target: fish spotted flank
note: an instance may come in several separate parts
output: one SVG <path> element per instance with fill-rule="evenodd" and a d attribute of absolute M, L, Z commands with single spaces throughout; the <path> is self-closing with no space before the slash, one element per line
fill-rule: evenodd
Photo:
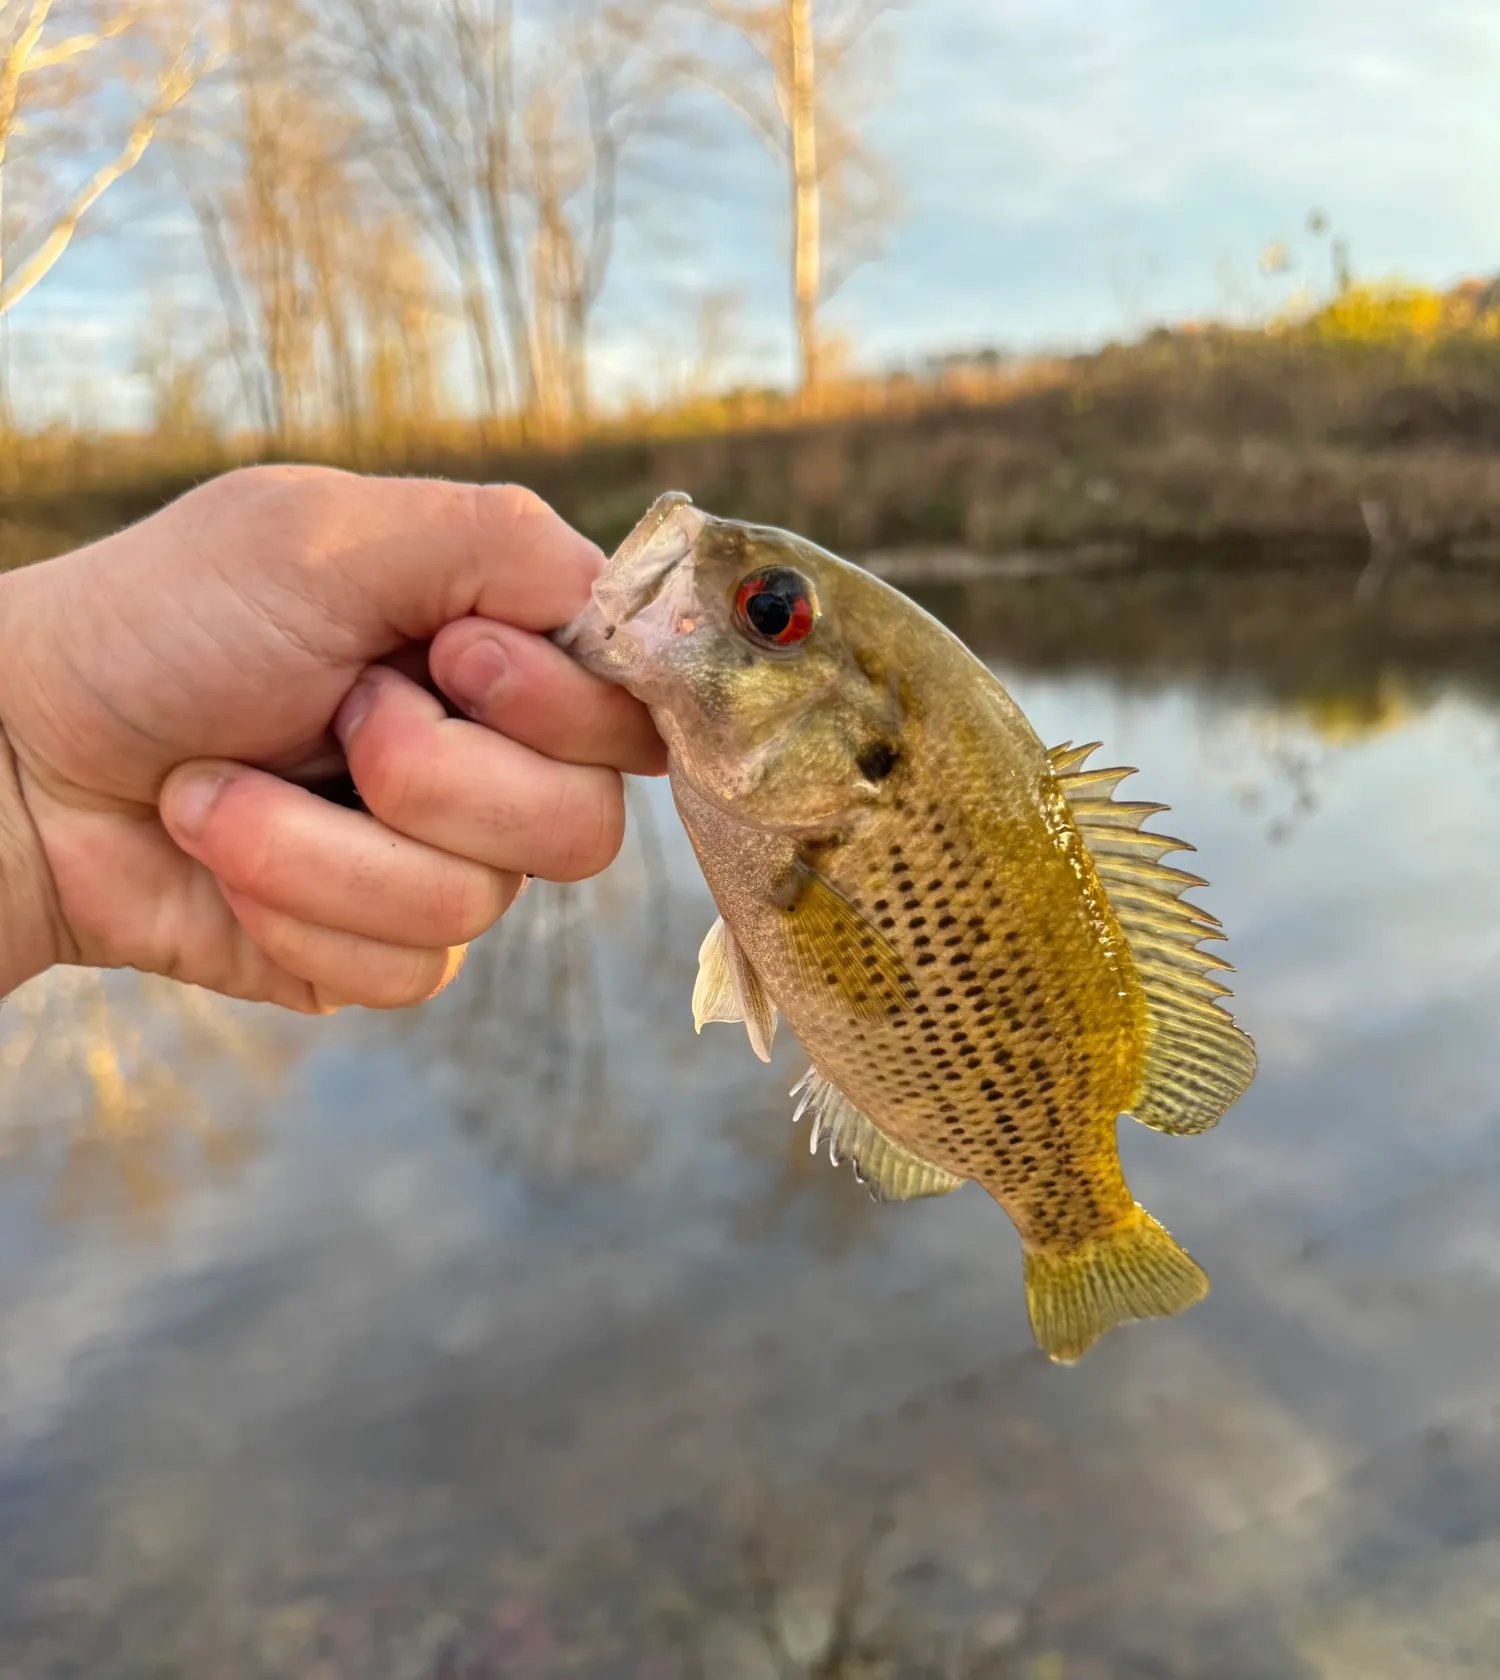
<path fill-rule="evenodd" d="M 824 1143 L 886 1201 L 940 1195 L 972 1179 L 1002 1206 L 1020 1232 L 1032 1331 L 1051 1358 L 1069 1363 L 1115 1323 L 1181 1311 L 1208 1291 L 1202 1270 L 1133 1199 L 1121 1171 L 1114 1132 L 1121 1113 L 1168 1133 L 1210 1128 L 1254 1076 L 1254 1047 L 1220 1005 L 1219 961 L 1199 947 L 1219 935 L 1213 919 L 1180 895 L 1202 881 L 1161 861 L 1185 843 L 1145 831 L 1143 821 L 1164 807 L 1116 799 L 1126 769 L 1089 769 L 1093 747 L 1046 749 L 1000 683 L 946 628 L 879 579 L 788 533 L 706 516 L 676 493 L 660 499 L 597 580 L 592 603 L 558 638 L 585 667 L 625 685 L 649 706 L 669 748 L 672 793 L 721 916 L 703 943 L 693 1002 L 694 1021 L 741 1021 L 763 1060 L 783 1018 L 813 1061 L 796 1094 L 816 1151 Z"/>

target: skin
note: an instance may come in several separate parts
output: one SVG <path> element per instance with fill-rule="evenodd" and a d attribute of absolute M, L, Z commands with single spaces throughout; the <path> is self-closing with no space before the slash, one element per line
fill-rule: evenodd
<path fill-rule="evenodd" d="M 612 859 L 624 833 L 621 772 L 660 773 L 665 754 L 644 709 L 623 691 L 586 674 L 544 638 L 584 605 L 603 556 L 532 494 L 518 487 L 372 479 L 322 469 L 268 466 L 225 474 L 135 527 L 65 557 L 0 577 L 0 995 L 58 962 L 138 969 L 306 1012 L 409 1005 L 431 996 L 456 973 L 466 944 L 503 915 L 527 875 L 568 882 L 596 873 Z M 330 804 L 307 786 L 347 769 L 369 814 Z"/>

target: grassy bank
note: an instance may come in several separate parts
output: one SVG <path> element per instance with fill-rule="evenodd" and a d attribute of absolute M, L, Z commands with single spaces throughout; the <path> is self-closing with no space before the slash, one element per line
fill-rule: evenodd
<path fill-rule="evenodd" d="M 467 430 L 364 444 L 356 455 L 314 441 L 291 453 L 378 469 L 527 482 L 603 544 L 612 545 L 663 488 L 684 488 L 710 510 L 786 525 L 848 554 L 917 546 L 957 546 L 988 553 L 1098 545 L 1349 557 L 1369 550 L 1371 524 L 1402 548 L 1437 559 L 1500 564 L 1500 338 L 1484 317 L 1457 330 L 1393 331 L 1371 337 L 1310 322 L 1291 332 L 1177 332 L 1050 364 L 846 389 L 819 419 L 799 418 L 771 402 L 709 405 L 674 415 L 639 417 L 578 442 L 540 446 L 480 446 Z M 15 564 L 102 533 L 143 515 L 234 459 L 232 450 L 132 442 L 79 447 L 46 471 L 13 461 L 9 490 L 0 489 L 0 561 Z"/>

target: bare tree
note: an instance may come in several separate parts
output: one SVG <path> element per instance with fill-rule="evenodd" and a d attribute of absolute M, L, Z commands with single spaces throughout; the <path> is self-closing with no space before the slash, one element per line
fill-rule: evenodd
<path fill-rule="evenodd" d="M 150 395 L 153 430 L 157 442 L 173 450 L 189 449 L 207 442 L 214 430 L 210 385 L 212 360 L 195 328 L 201 326 L 197 311 L 184 299 L 174 282 L 163 278 L 154 283 L 150 304 L 140 334 L 135 370 Z"/>
<path fill-rule="evenodd" d="M 174 161 L 174 168 L 199 229 L 209 274 L 223 315 L 224 351 L 234 372 L 239 404 L 244 420 L 261 436 L 271 436 L 275 426 L 274 404 L 259 353 L 255 312 L 232 250 L 225 199 L 206 175 L 204 166 L 213 162 L 212 156 L 186 149 Z"/>
<path fill-rule="evenodd" d="M 379 189 L 365 158 L 364 118 L 331 71 L 321 35 L 321 8 L 308 0 L 226 0 L 231 68 L 215 99 L 202 102 L 174 164 L 199 224 L 207 266 L 220 299 L 228 361 L 234 370 L 244 411 L 261 434 L 285 449 L 302 437 L 334 431 L 345 454 L 357 455 L 371 431 L 388 447 L 405 416 L 431 420 L 438 384 L 426 351 L 407 345 L 414 319 L 438 316 L 415 228 Z"/>
<path fill-rule="evenodd" d="M 387 152 L 404 178 L 403 200 L 452 269 L 471 346 L 482 411 L 492 415 L 503 407 L 507 377 L 487 266 L 493 263 L 509 350 L 509 375 L 522 408 L 528 407 L 534 381 L 520 295 L 519 271 L 509 219 L 513 122 L 511 87 L 513 69 L 512 0 L 344 0 L 334 15 L 353 64 L 384 116 Z"/>
<path fill-rule="evenodd" d="M 694 73 L 718 92 L 759 137 L 786 172 L 789 193 L 791 293 L 802 397 L 813 406 L 826 373 L 819 317 L 820 308 L 869 254 L 891 207 L 891 189 L 878 161 L 859 137 L 852 112 L 855 72 L 872 27 L 896 0 L 849 0 L 815 7 L 815 0 L 691 0 L 709 20 L 750 51 L 758 74 L 747 78 L 740 66 L 712 48 L 691 60 Z"/>
<path fill-rule="evenodd" d="M 217 60 L 213 44 L 188 7 L 169 0 L 100 0 L 95 4 L 67 4 L 65 0 L 0 0 L 0 317 L 34 289 L 64 254 L 83 220 L 102 196 L 140 162 L 165 116 L 178 106 Z M 81 110 L 96 110 L 106 120 L 118 106 L 124 110 L 109 154 L 80 182 L 52 195 L 44 190 L 53 184 L 40 160 L 33 160 L 32 180 L 42 187 L 20 212 L 6 196 L 8 166 L 14 167 L 17 140 L 44 152 L 57 122 L 77 122 Z M 13 246 L 21 253 L 13 272 L 7 272 L 6 252 Z"/>
<path fill-rule="evenodd" d="M 590 324 L 613 258 L 620 207 L 620 173 L 626 151 L 647 132 L 675 83 L 676 71 L 656 35 L 662 8 L 654 5 L 576 5 L 560 26 L 551 51 L 531 66 L 522 121 L 524 144 L 519 196 L 523 222 L 532 229 L 531 302 L 533 356 L 538 410 L 544 424 L 586 421 L 593 407 L 587 366 Z"/>
<path fill-rule="evenodd" d="M 652 33 L 665 14 L 660 0 L 567 0 L 524 8 L 512 0 L 330 0 L 347 63 L 368 91 L 371 114 L 378 113 L 391 180 L 455 276 L 483 408 L 496 413 L 508 398 L 518 412 L 547 429 L 588 413 L 587 345 L 589 322 L 612 261 L 622 161 L 628 148 L 644 134 L 669 85 L 666 54 L 653 48 Z"/>
<path fill-rule="evenodd" d="M 360 296 L 365 358 L 363 385 L 371 426 L 386 453 L 414 429 L 419 435 L 437 420 L 444 402 L 441 357 L 452 322 L 434 291 L 426 265 L 399 216 L 389 216 L 375 228 L 368 242 L 368 261 L 356 271 L 354 282 Z"/>

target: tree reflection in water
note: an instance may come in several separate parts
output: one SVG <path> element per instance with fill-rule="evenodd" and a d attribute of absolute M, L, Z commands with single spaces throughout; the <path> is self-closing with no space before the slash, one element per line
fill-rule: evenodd
<path fill-rule="evenodd" d="M 628 835 L 622 855 L 605 875 L 591 882 L 563 885 L 531 881 L 497 930 L 475 943 L 456 982 L 425 1008 L 397 1018 L 409 1052 L 427 1069 L 464 1129 L 497 1164 L 544 1185 L 617 1177 L 639 1165 L 651 1145 L 650 1116 L 632 1111 L 620 1080 L 612 1039 L 622 1023 L 633 1031 L 639 1016 L 649 1024 L 663 1006 L 686 1006 L 693 971 L 681 948 L 689 933 L 683 918 L 672 914 L 673 884 L 663 838 L 649 795 L 627 783 Z"/>
<path fill-rule="evenodd" d="M 230 1180 L 265 1145 L 266 1115 L 297 1041 L 271 1014 L 157 977 L 60 968 L 28 984 L 7 1000 L 0 1026 L 0 1172 L 24 1166 L 48 1179 L 53 1210 L 59 1219 L 100 1219 L 137 1238 L 159 1234 L 179 1199 L 197 1180 Z"/>
<path fill-rule="evenodd" d="M 815 1159 L 809 1154 L 807 1124 L 791 1125 L 794 1103 L 779 1081 L 768 1086 L 763 1101 L 732 1116 L 730 1135 L 759 1173 L 729 1217 L 729 1233 L 740 1243 L 772 1243 L 793 1233 L 817 1255 L 837 1260 L 879 1241 L 891 1228 L 891 1209 L 881 1207 L 855 1178 L 851 1164 L 831 1165 L 824 1149 Z"/>

